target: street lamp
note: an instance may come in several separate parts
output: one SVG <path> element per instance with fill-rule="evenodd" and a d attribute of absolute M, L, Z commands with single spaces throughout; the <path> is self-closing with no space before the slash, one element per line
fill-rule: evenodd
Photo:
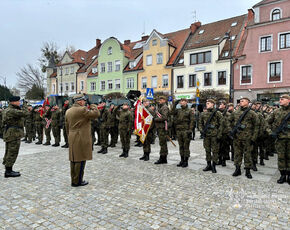
<path fill-rule="evenodd" d="M 63 69 L 61 65 L 60 67 L 60 71 L 61 81 L 61 97 L 63 94 L 63 88 L 62 75 L 63 75 L 62 70 Z"/>
<path fill-rule="evenodd" d="M 231 33 L 230 31 L 225 33 L 224 38 L 225 39 L 229 40 L 230 46 L 229 55 L 230 53 L 230 96 L 229 101 L 232 102 L 233 102 L 233 95 L 234 91 L 233 82 L 233 68 L 232 57 L 233 59 L 232 52 L 232 44 Z"/>

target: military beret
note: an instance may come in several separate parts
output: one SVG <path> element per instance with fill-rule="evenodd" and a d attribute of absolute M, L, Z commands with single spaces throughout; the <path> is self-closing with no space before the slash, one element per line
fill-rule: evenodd
<path fill-rule="evenodd" d="M 165 96 L 158 96 L 160 97 L 157 99 L 161 100 L 159 99 L 167 100 Z"/>
<path fill-rule="evenodd" d="M 248 100 L 250 103 L 251 100 L 247 97 L 241 96 L 240 100 L 245 99 L 243 100 Z"/>
<path fill-rule="evenodd" d="M 78 94 L 73 97 L 74 101 L 86 100 L 85 96 L 82 94 Z"/>
<path fill-rule="evenodd" d="M 280 98 L 284 98 L 290 100 L 290 96 L 286 94 L 284 94 L 280 96 Z"/>
<path fill-rule="evenodd" d="M 9 98 L 9 102 L 13 102 L 20 101 L 20 97 L 18 96 L 13 96 Z"/>
<path fill-rule="evenodd" d="M 216 102 L 212 99 L 207 99 L 206 103 L 207 102 L 209 102 L 215 104 Z"/>

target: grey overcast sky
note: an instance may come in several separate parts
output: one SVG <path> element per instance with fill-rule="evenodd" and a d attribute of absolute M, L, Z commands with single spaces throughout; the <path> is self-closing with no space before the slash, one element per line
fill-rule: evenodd
<path fill-rule="evenodd" d="M 141 0 L 0 0 L 0 76 L 7 78 L 7 85 L 10 87 L 17 85 L 17 78 L 15 73 L 22 67 L 29 63 L 37 65 L 37 60 L 40 56 L 40 49 L 45 41 L 51 41 L 56 42 L 59 48 L 63 50 L 69 45 L 73 45 L 77 49 L 82 49 L 86 51 L 94 46 L 96 38 L 100 38 L 103 41 L 112 36 L 116 37 L 122 42 L 127 39 L 134 41 L 140 39 L 145 27 L 145 33 L 149 35 L 154 28 L 162 33 L 166 33 L 183 29 L 189 27 L 192 22 L 194 22 L 193 12 L 196 11 L 196 18 L 203 24 L 228 18 L 247 13 L 247 9 L 250 8 L 260 0 Z M 0 78 L 0 84 L 4 83 Z"/>

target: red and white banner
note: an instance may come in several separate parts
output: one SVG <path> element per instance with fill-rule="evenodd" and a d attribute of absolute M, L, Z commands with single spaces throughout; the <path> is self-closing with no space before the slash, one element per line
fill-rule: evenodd
<path fill-rule="evenodd" d="M 153 120 L 153 116 L 150 113 L 145 107 L 142 103 L 142 100 L 140 99 L 136 102 L 135 107 L 135 134 L 139 136 L 142 143 L 144 143 L 149 130 Z"/>

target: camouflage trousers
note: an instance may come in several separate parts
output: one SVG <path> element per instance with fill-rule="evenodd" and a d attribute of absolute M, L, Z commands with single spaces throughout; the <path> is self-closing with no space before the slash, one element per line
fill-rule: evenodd
<path fill-rule="evenodd" d="M 146 138 L 143 144 L 143 152 L 146 153 L 151 153 L 151 145 L 153 138 L 153 136 L 154 134 L 152 129 L 150 129 L 147 134 Z"/>
<path fill-rule="evenodd" d="M 264 159 L 264 142 L 262 138 L 258 138 L 257 141 L 256 140 L 254 147 L 253 145 L 252 158 L 253 162 L 257 162 L 258 160 L 258 155 L 260 159 Z"/>
<path fill-rule="evenodd" d="M 278 168 L 279 170 L 283 170 L 290 171 L 290 139 L 278 139 L 277 141 L 276 139 L 275 145 L 278 155 Z"/>
<path fill-rule="evenodd" d="M 244 162 L 245 168 L 249 169 L 252 168 L 252 159 L 251 154 L 253 147 L 251 144 L 251 143 L 250 139 L 244 140 L 234 139 L 233 143 L 235 152 L 234 157 L 234 163 L 235 165 L 240 167 L 242 165 L 242 161 L 244 157 Z"/>
<path fill-rule="evenodd" d="M 20 139 L 16 139 L 18 140 L 15 140 L 8 142 L 5 143 L 5 154 L 3 159 L 3 163 L 1 163 L 7 167 L 13 167 L 14 163 L 15 163 L 19 152 L 21 140 Z"/>
<path fill-rule="evenodd" d="M 123 128 L 119 128 L 120 138 L 122 146 L 122 150 L 123 148 L 125 151 L 129 151 L 130 147 L 130 138 L 131 136 L 130 131 L 126 130 L 128 129 Z"/>
<path fill-rule="evenodd" d="M 189 130 L 177 130 L 177 136 L 179 147 L 179 152 L 181 157 L 190 157 L 190 152 L 189 148 L 191 139 L 190 137 L 191 135 L 191 131 Z"/>
<path fill-rule="evenodd" d="M 31 123 L 27 123 L 25 126 L 26 135 L 25 137 L 29 140 L 27 141 L 32 141 L 32 140 L 34 136 L 33 124 Z"/>
<path fill-rule="evenodd" d="M 84 171 L 86 163 L 86 161 L 83 161 L 79 162 L 70 162 L 71 176 L 71 183 L 76 185 L 80 184 L 83 180 Z"/>
<path fill-rule="evenodd" d="M 44 128 L 45 132 L 46 140 L 46 142 L 50 142 L 51 140 L 51 133 L 50 135 L 51 131 L 51 124 L 48 128 Z"/>
<path fill-rule="evenodd" d="M 66 143 L 68 143 L 68 138 L 66 128 L 64 124 L 63 126 L 63 134 L 65 142 Z"/>
<path fill-rule="evenodd" d="M 157 130 L 158 134 L 160 149 L 160 156 L 166 156 L 168 155 L 167 138 L 167 132 L 166 130 L 162 128 L 158 128 Z"/>
<path fill-rule="evenodd" d="M 219 142 L 219 158 L 223 158 L 224 159 L 228 157 L 229 156 L 230 146 L 230 140 L 225 133 L 222 138 Z"/>
<path fill-rule="evenodd" d="M 111 144 L 117 144 L 118 140 L 118 126 L 112 126 L 114 127 L 110 127 L 110 131 L 109 131 L 111 138 Z"/>
<path fill-rule="evenodd" d="M 107 148 L 108 146 L 108 140 L 109 132 L 109 128 L 105 127 L 101 127 L 100 134 L 101 132 L 101 144 L 102 148 Z"/>
<path fill-rule="evenodd" d="M 206 153 L 206 160 L 207 162 L 212 161 L 216 163 L 217 165 L 218 161 L 219 145 L 217 141 L 217 137 L 205 137 L 203 141 L 203 145 L 205 149 Z"/>
<path fill-rule="evenodd" d="M 38 136 L 38 140 L 42 142 L 43 140 L 43 124 L 41 123 L 36 123 L 36 132 Z"/>
<path fill-rule="evenodd" d="M 61 139 L 60 133 L 61 131 L 59 126 L 54 126 L 52 127 L 52 131 L 55 141 L 55 143 L 58 144 L 60 143 Z"/>

